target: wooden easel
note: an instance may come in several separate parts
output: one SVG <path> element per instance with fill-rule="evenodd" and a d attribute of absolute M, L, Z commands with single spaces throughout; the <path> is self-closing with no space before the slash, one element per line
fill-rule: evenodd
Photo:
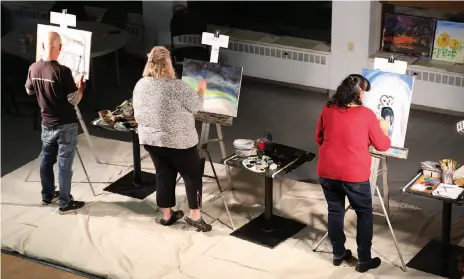
<path fill-rule="evenodd" d="M 404 148 L 397 148 L 393 147 L 384 152 L 377 151 L 371 145 L 370 150 L 372 160 L 371 163 L 371 171 L 370 180 L 372 197 L 378 196 L 383 212 L 373 212 L 374 215 L 385 217 L 388 226 L 392 236 L 396 248 L 401 261 L 403 271 L 406 272 L 406 266 L 390 221 L 389 216 L 389 197 L 388 176 L 387 157 L 390 157 L 402 159 L 407 159 L 408 153 L 408 149 Z M 403 61 L 395 61 L 392 56 L 389 60 L 385 59 L 375 58 L 374 69 L 401 74 L 406 74 L 407 63 Z M 383 198 L 377 183 L 378 175 L 382 175 L 382 189 L 384 194 Z M 319 246 L 328 235 L 328 231 L 314 247 L 312 251 L 316 251 Z M 345 212 L 353 208 L 349 205 L 345 208 Z"/>
<path fill-rule="evenodd" d="M 227 157 L 222 130 L 222 126 L 231 126 L 233 121 L 233 117 L 205 112 L 200 112 L 195 115 L 195 120 L 202 122 L 202 128 L 198 148 L 201 161 L 201 171 L 204 177 L 210 178 L 215 180 L 217 184 L 220 193 L 210 200 L 214 200 L 219 196 L 221 196 L 225 207 L 233 230 L 235 230 L 235 226 L 231 217 L 227 203 L 224 197 L 224 191 L 221 186 L 213 163 L 207 147 L 209 143 L 219 143 L 222 157 L 223 158 Z M 202 39 L 202 44 L 211 45 L 211 50 L 210 63 L 218 63 L 219 51 L 220 47 L 227 48 L 228 46 L 229 37 L 224 35 L 220 35 L 220 31 L 216 31 L 215 34 L 203 32 Z M 209 161 L 214 174 L 213 176 L 205 175 L 204 172 L 207 157 Z M 211 124 L 215 124 L 218 138 L 214 139 L 209 138 Z M 229 189 L 233 189 L 233 184 L 229 166 L 225 165 L 229 185 Z M 178 183 L 181 176 L 177 180 Z"/>

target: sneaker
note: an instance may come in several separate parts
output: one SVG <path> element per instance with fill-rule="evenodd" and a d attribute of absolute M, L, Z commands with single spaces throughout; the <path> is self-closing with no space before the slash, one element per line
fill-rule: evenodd
<path fill-rule="evenodd" d="M 339 258 L 333 258 L 333 265 L 336 266 L 340 266 L 344 260 L 345 261 L 346 261 L 352 258 L 352 254 L 351 250 L 347 249 L 346 251 L 345 249 L 345 255 L 343 257 Z"/>
<path fill-rule="evenodd" d="M 74 212 L 79 209 L 85 206 L 85 202 L 79 201 L 72 201 L 64 208 L 59 208 L 59 213 L 63 215 L 66 214 L 73 212 Z"/>
<path fill-rule="evenodd" d="M 176 222 L 184 217 L 184 213 L 182 210 L 174 211 L 171 210 L 171 216 L 169 220 L 166 220 L 161 218 L 159 222 L 161 225 L 165 226 L 169 226 Z"/>
<path fill-rule="evenodd" d="M 59 191 L 55 191 L 54 195 L 51 199 L 47 200 L 49 199 L 42 199 L 42 205 L 49 205 L 53 203 L 56 203 L 58 201 L 59 195 Z"/>
<path fill-rule="evenodd" d="M 357 271 L 361 273 L 362 273 L 366 272 L 371 269 L 374 269 L 380 266 L 381 262 L 381 259 L 377 257 L 376 257 L 365 263 L 358 263 L 355 269 Z"/>
<path fill-rule="evenodd" d="M 47 200 L 43 199 L 42 201 L 42 205 L 49 205 L 57 202 L 59 198 L 60 193 L 59 191 L 55 191 L 53 198 L 51 200 Z M 70 200 L 71 202 L 75 200 L 74 199 L 72 195 L 70 195 Z"/>
<path fill-rule="evenodd" d="M 200 219 L 196 220 L 194 220 L 188 217 L 185 217 L 185 220 L 187 224 L 196 228 L 200 231 L 205 232 L 211 231 L 212 230 L 212 226 L 209 224 L 207 224 L 200 216 Z"/>

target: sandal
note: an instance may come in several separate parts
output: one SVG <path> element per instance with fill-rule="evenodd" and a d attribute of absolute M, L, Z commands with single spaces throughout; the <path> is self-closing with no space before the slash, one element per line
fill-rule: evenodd
<path fill-rule="evenodd" d="M 169 226 L 171 225 L 182 218 L 183 216 L 184 218 L 184 214 L 182 210 L 174 211 L 171 210 L 171 216 L 169 220 L 166 220 L 162 218 L 160 219 L 159 223 L 164 226 Z"/>
<path fill-rule="evenodd" d="M 187 224 L 196 228 L 200 231 L 205 232 L 211 231 L 212 230 L 212 226 L 209 224 L 207 224 L 200 216 L 200 219 L 196 220 L 196 221 L 188 217 L 186 217 L 184 218 Z"/>

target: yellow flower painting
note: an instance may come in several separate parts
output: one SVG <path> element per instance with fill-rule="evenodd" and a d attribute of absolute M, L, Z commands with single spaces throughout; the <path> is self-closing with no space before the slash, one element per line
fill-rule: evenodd
<path fill-rule="evenodd" d="M 451 38 L 449 34 L 445 32 L 443 32 L 437 37 L 436 42 L 437 46 L 441 48 L 444 48 L 448 46 L 451 40 Z"/>
<path fill-rule="evenodd" d="M 438 20 L 436 28 L 435 39 L 433 50 L 432 59 L 457 63 L 464 63 L 464 23 L 460 23 L 447 21 Z"/>
<path fill-rule="evenodd" d="M 454 40 L 450 40 L 449 47 L 453 50 L 457 51 L 460 50 L 461 46 L 461 42 L 460 42 L 456 39 L 452 39 Z"/>

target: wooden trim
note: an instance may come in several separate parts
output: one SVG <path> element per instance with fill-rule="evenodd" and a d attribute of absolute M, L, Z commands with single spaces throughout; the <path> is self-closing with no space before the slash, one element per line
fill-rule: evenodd
<path fill-rule="evenodd" d="M 464 2 L 460 1 L 380 1 L 380 3 L 390 4 L 400 6 L 412 7 L 419 8 L 423 8 L 433 10 L 437 10 L 451 12 L 459 12 L 464 13 Z"/>

